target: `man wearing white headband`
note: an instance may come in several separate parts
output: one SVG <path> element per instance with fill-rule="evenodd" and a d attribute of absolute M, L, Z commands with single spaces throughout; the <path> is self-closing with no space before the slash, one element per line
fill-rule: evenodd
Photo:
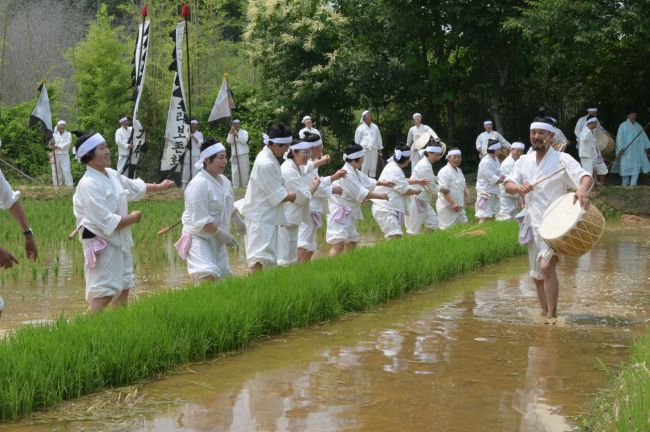
<path fill-rule="evenodd" d="M 193 166 L 198 163 L 200 156 L 200 150 L 204 140 L 202 133 L 198 129 L 198 121 L 194 119 L 190 123 L 190 140 L 189 145 L 186 150 L 183 157 L 182 180 L 182 186 L 184 190 L 186 186 L 199 171 Z"/>
<path fill-rule="evenodd" d="M 512 173 L 505 179 L 505 189 L 507 193 L 524 195 L 527 212 L 520 224 L 520 243 L 527 242 L 529 259 L 531 271 L 530 275 L 534 280 L 541 309 L 544 316 L 551 318 L 556 317 L 559 286 L 556 270 L 558 259 L 557 253 L 545 243 L 538 231 L 545 211 L 554 200 L 567 193 L 567 188 L 577 188 L 574 200 L 586 209 L 590 205 L 589 192 L 593 182 L 591 174 L 583 170 L 577 161 L 568 154 L 556 151 L 551 145 L 553 141 L 555 128 L 547 118 L 538 118 L 530 125 L 530 141 L 534 152 L 522 156 L 516 161 Z M 536 182 L 547 177 L 545 181 L 535 186 L 531 186 Z"/>
<path fill-rule="evenodd" d="M 438 215 L 440 229 L 446 229 L 457 224 L 466 224 L 468 221 L 465 211 L 465 204 L 470 205 L 470 196 L 469 191 L 466 186 L 465 178 L 459 166 L 462 160 L 461 150 L 457 149 L 451 149 L 447 155 L 447 164 L 438 172 L 438 198 L 436 202 L 436 208 Z"/>
<path fill-rule="evenodd" d="M 129 119 L 125 116 L 119 119 L 120 126 L 115 133 L 115 141 L 118 148 L 118 153 L 117 170 L 120 174 L 125 173 L 125 166 L 127 163 L 130 152 L 133 148 L 133 144 L 129 142 L 133 128 L 129 124 Z"/>
<path fill-rule="evenodd" d="M 476 188 L 477 198 L 475 206 L 475 215 L 479 220 L 479 224 L 483 223 L 493 218 L 498 214 L 500 206 L 499 186 L 505 178 L 501 172 L 500 165 L 499 156 L 501 149 L 501 144 L 496 140 L 488 140 L 487 156 L 480 160 L 477 175 L 477 179 Z"/>
<path fill-rule="evenodd" d="M 407 134 L 407 139 L 406 144 L 411 150 L 411 165 L 412 169 L 416 166 L 420 159 L 420 155 L 418 151 L 415 147 L 415 143 L 420 137 L 424 133 L 428 132 L 433 134 L 433 130 L 428 126 L 422 123 L 422 116 L 419 112 L 412 115 L 414 125 L 410 128 Z"/>
<path fill-rule="evenodd" d="M 597 116 L 598 112 L 598 108 L 594 107 L 589 107 L 591 108 L 587 108 L 587 114 L 581 117 L 577 120 L 576 125 L 574 129 L 574 133 L 576 137 L 576 142 L 579 147 L 580 137 L 585 125 L 586 125 L 586 121 L 589 116 Z M 601 122 L 597 122 L 596 133 L 601 133 L 605 130 L 600 123 Z"/>
<path fill-rule="evenodd" d="M 73 210 L 79 230 L 85 258 L 84 274 L 86 282 L 85 296 L 91 312 L 98 312 L 107 307 L 125 306 L 128 302 L 129 293 L 135 286 L 132 251 L 133 242 L 130 225 L 138 223 L 142 216 L 140 211 L 128 212 L 127 202 L 140 199 L 148 192 L 167 190 L 175 185 L 170 179 L 157 184 L 147 184 L 140 179 L 133 180 L 110 168 L 111 161 L 108 146 L 104 138 L 98 133 L 91 133 L 83 136 L 76 141 L 76 157 L 83 164 L 87 165 L 85 173 L 78 183 L 73 199 Z"/>
<path fill-rule="evenodd" d="M 235 206 L 245 218 L 246 230 L 245 246 L 248 267 L 251 273 L 259 272 L 263 267 L 273 266 L 277 265 L 277 250 L 278 228 L 286 223 L 283 203 L 288 202 L 294 202 L 296 198 L 296 193 L 287 191 L 283 184 L 283 178 L 280 164 L 277 160 L 286 153 L 293 141 L 291 131 L 283 124 L 278 124 L 271 127 L 267 134 L 263 134 L 264 147 L 256 157 L 244 198 L 236 202 Z"/>
<path fill-rule="evenodd" d="M 613 165 L 612 172 L 620 174 L 622 178 L 622 186 L 637 186 L 638 178 L 641 172 L 647 174 L 650 170 L 650 162 L 646 151 L 650 149 L 650 141 L 643 127 L 637 121 L 637 109 L 633 106 L 629 106 L 627 112 L 627 119 L 619 127 L 617 131 L 616 142 L 616 154 L 621 163 Z"/>
<path fill-rule="evenodd" d="M 303 117 L 302 122 L 304 126 L 299 132 L 299 137 L 300 139 L 304 139 L 306 131 L 307 132 L 311 134 L 322 136 L 318 129 L 314 128 L 313 125 L 313 121 L 311 117 L 312 116 L 307 115 Z"/>
<path fill-rule="evenodd" d="M 232 183 L 234 188 L 247 187 L 249 175 L 249 147 L 248 145 L 249 135 L 247 131 L 241 128 L 241 120 L 235 119 L 230 130 L 227 138 L 227 142 L 231 147 L 231 163 Z"/>
<path fill-rule="evenodd" d="M 355 132 L 354 142 L 362 146 L 365 151 L 364 162 L 361 171 L 371 178 L 376 178 L 377 170 L 377 164 L 382 152 L 383 146 L 381 134 L 377 125 L 372 122 L 372 115 L 370 111 L 366 110 L 361 114 L 361 122 Z"/>
<path fill-rule="evenodd" d="M 499 142 L 503 148 L 510 149 L 511 145 L 500 133 L 494 130 L 494 126 L 492 121 L 488 119 L 484 121 L 483 126 L 485 130 L 480 134 L 478 136 L 476 140 L 476 149 L 479 153 L 479 157 L 482 158 L 486 156 L 487 154 L 488 141 L 491 139 Z"/>
<path fill-rule="evenodd" d="M 230 233 L 231 221 L 235 223 L 238 232 L 243 235 L 246 229 L 234 207 L 234 193 L 231 183 L 223 173 L 228 163 L 225 146 L 208 137 L 202 145 L 199 159 L 195 166 L 197 173 L 185 188 L 184 195 L 185 208 L 182 217 L 183 228 L 180 240 L 175 245 L 180 257 L 187 261 L 188 273 L 197 284 L 220 279 L 231 275 L 227 246 L 236 244 Z"/>
<path fill-rule="evenodd" d="M 435 230 L 439 228 L 439 223 L 438 216 L 431 204 L 432 200 L 438 192 L 437 178 L 434 173 L 432 164 L 442 158 L 443 154 L 443 147 L 434 142 L 420 151 L 423 156 L 413 169 L 410 179 L 410 184 L 420 192 L 409 199 L 407 215 L 405 217 L 405 225 L 407 229 L 407 234 L 414 235 L 420 233 L 423 226 L 427 230 Z M 419 180 L 427 180 L 429 183 L 425 185 L 415 183 Z"/>
<path fill-rule="evenodd" d="M 63 184 L 70 187 L 73 186 L 73 182 L 71 173 L 70 156 L 69 156 L 72 140 L 70 132 L 66 131 L 66 122 L 63 120 L 59 120 L 55 128 L 50 146 L 53 153 L 53 162 L 57 165 L 52 167 L 55 178 L 54 186 L 59 186 Z"/>
<path fill-rule="evenodd" d="M 378 184 L 381 183 L 376 190 L 377 193 L 386 193 L 388 196 L 388 200 L 378 199 L 374 199 L 371 211 L 383 234 L 388 239 L 401 237 L 403 235 L 402 228 L 407 210 L 407 202 L 410 197 L 417 194 L 421 191 L 410 185 L 428 186 L 430 180 L 422 179 L 406 179 L 403 169 L 410 163 L 411 154 L 410 147 L 406 146 L 398 146 L 395 150 L 393 155 L 389 160 L 382 172 L 378 180 Z"/>
<path fill-rule="evenodd" d="M 500 208 L 499 213 L 496 219 L 502 221 L 515 219 L 515 215 L 523 208 L 523 200 L 521 196 L 517 194 L 508 194 L 505 190 L 505 186 L 502 182 L 499 186 L 500 192 Z M 501 174 L 506 177 L 511 174 L 515 163 L 522 155 L 525 149 L 525 144 L 513 141 L 509 156 L 501 163 Z"/>
<path fill-rule="evenodd" d="M 579 138 L 579 154 L 580 162 L 584 170 L 592 174 L 596 173 L 600 188 L 603 189 L 605 185 L 605 175 L 609 172 L 601 154 L 600 149 L 597 144 L 598 138 L 602 132 L 598 132 L 598 120 L 596 116 L 590 115 L 587 119 Z"/>
<path fill-rule="evenodd" d="M 19 199 L 20 197 L 20 192 L 13 191 L 0 169 L 0 208 L 7 210 L 22 229 L 25 240 L 24 246 L 26 256 L 35 261 L 38 255 L 37 247 L 34 241 L 32 232 L 30 228 L 21 203 Z M 18 260 L 8 251 L 0 246 L 0 268 L 7 269 L 11 268 L 14 264 L 18 264 Z M 0 295 L 0 317 L 4 308 L 4 301 Z"/>

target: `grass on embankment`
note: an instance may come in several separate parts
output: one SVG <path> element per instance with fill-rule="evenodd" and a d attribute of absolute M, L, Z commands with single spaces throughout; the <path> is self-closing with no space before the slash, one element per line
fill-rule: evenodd
<path fill-rule="evenodd" d="M 599 393 L 589 404 L 586 412 L 581 419 L 580 426 L 583 431 L 617 431 L 644 432 L 650 430 L 650 327 L 645 336 L 635 341 L 631 349 L 631 358 L 612 378 L 608 386 Z"/>
<path fill-rule="evenodd" d="M 21 328 L 0 343 L 0 418 L 7 419 L 27 414 L 35 410 L 50 407 L 62 401 L 107 388 L 137 382 L 190 361 L 200 360 L 243 347 L 254 338 L 330 319 L 351 311 L 358 311 L 400 296 L 407 292 L 523 252 L 516 240 L 516 225 L 512 223 L 492 223 L 478 227 L 465 226 L 446 232 L 438 232 L 379 244 L 375 247 L 359 249 L 332 259 L 321 259 L 308 264 L 267 270 L 251 277 L 232 278 L 215 283 L 153 296 L 136 302 L 124 309 L 109 311 L 97 316 L 76 316 L 68 320 L 60 319 L 51 326 Z"/>

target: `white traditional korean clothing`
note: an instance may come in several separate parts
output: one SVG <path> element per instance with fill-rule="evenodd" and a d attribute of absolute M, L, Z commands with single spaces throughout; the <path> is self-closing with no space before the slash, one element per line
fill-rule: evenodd
<path fill-rule="evenodd" d="M 229 260 L 226 245 L 213 234 L 204 231 L 204 227 L 210 223 L 215 223 L 222 231 L 230 232 L 230 223 L 234 210 L 234 192 L 230 182 L 223 174 L 217 179 L 205 170 L 200 170 L 187 186 L 184 191 L 185 207 L 182 217 L 183 229 L 183 235 L 189 242 L 186 258 L 187 262 L 189 275 L 196 281 L 210 276 L 219 279 L 231 275 Z"/>
<path fill-rule="evenodd" d="M 479 134 L 476 140 L 476 149 L 479 153 L 480 158 L 483 158 L 487 153 L 488 143 L 490 139 L 498 140 L 502 147 L 507 149 L 511 149 L 511 144 L 498 132 L 493 130 L 492 132 L 485 131 Z"/>
<path fill-rule="evenodd" d="M 407 202 L 408 196 L 404 195 L 409 191 L 410 187 L 403 171 L 396 162 L 391 160 L 384 168 L 378 180 L 381 181 L 390 181 L 394 183 L 394 186 L 379 186 L 375 189 L 377 193 L 388 193 L 388 200 L 373 199 L 372 210 L 372 214 L 386 238 L 397 235 L 402 236 L 402 227 L 407 210 Z"/>
<path fill-rule="evenodd" d="M 182 186 L 184 190 L 190 181 L 201 171 L 194 166 L 200 159 L 200 152 L 201 146 L 204 142 L 204 138 L 201 132 L 197 130 L 192 134 L 190 139 L 191 145 L 191 156 L 190 154 L 189 147 L 185 152 L 183 161 L 182 176 Z"/>
<path fill-rule="evenodd" d="M 301 223 L 306 223 L 311 220 L 310 211 L 310 201 L 312 197 L 310 189 L 312 181 L 311 175 L 313 168 L 313 164 L 310 160 L 308 167 L 299 167 L 292 159 L 287 159 L 281 166 L 284 186 L 288 192 L 292 192 L 296 194 L 296 198 L 294 202 L 287 202 L 283 204 L 285 213 L 286 223 L 279 228 L 278 237 L 278 265 L 282 266 L 286 266 L 297 262 L 298 234 L 299 228 Z"/>
<path fill-rule="evenodd" d="M 494 217 L 498 214 L 500 206 L 500 195 L 499 183 L 501 176 L 500 162 L 498 158 L 488 154 L 488 156 L 481 159 L 478 169 L 476 187 L 477 199 L 475 207 L 475 216 L 480 219 L 490 218 Z"/>
<path fill-rule="evenodd" d="M 420 137 L 422 135 L 427 132 L 432 133 L 433 131 L 429 126 L 422 124 L 419 127 L 414 125 L 409 130 L 407 134 L 407 140 L 406 145 L 410 148 L 411 154 L 411 165 L 412 169 L 416 166 L 420 159 L 421 159 L 420 154 L 415 147 L 415 143 Z"/>
<path fill-rule="evenodd" d="M 329 200 L 329 213 L 327 219 L 327 223 L 326 240 L 328 244 L 336 244 L 342 242 L 352 242 L 359 243 L 360 237 L 356 228 L 356 220 L 363 220 L 363 217 L 360 206 L 367 197 L 367 195 L 375 189 L 376 185 L 376 181 L 370 178 L 361 171 L 351 166 L 349 162 L 345 162 L 342 168 L 347 171 L 347 176 L 332 182 L 332 186 L 340 186 L 343 191 L 341 195 L 336 195 L 332 194 Z"/>
<path fill-rule="evenodd" d="M 123 217 L 128 215 L 128 201 L 140 200 L 146 194 L 146 183 L 140 179 L 132 180 L 112 169 L 106 167 L 106 175 L 88 166 L 84 175 L 79 181 L 73 199 L 73 211 L 76 218 L 76 226 L 81 226 L 97 236 L 93 238 L 81 240 L 84 248 L 85 260 L 84 271 L 86 282 L 86 299 L 89 303 L 94 298 L 120 295 L 123 290 L 134 288 L 133 259 L 131 250 L 133 243 L 130 226 L 118 230 L 117 227 Z M 103 250 L 97 251 L 100 242 L 106 242 Z M 96 250 L 92 254 L 89 250 Z"/>
<path fill-rule="evenodd" d="M 318 229 L 322 227 L 323 223 L 323 215 L 328 214 L 328 201 L 332 194 L 332 184 L 331 177 L 320 177 L 321 181 L 318 188 L 312 196 L 309 204 L 310 212 L 310 217 L 309 221 L 300 224 L 298 236 L 298 248 L 302 248 L 311 252 L 315 252 L 317 248 L 316 236 Z M 307 169 L 313 168 L 311 172 L 307 177 L 310 178 L 319 177 L 318 168 L 313 167 L 313 163 L 307 165 Z"/>
<path fill-rule="evenodd" d="M 249 147 L 248 145 L 249 135 L 247 131 L 240 128 L 235 137 L 232 133 L 228 133 L 227 142 L 231 147 L 231 156 L 230 160 L 231 164 L 232 182 L 234 188 L 245 187 L 248 185 L 249 171 Z"/>
<path fill-rule="evenodd" d="M 650 172 L 650 164 L 645 150 L 650 149 L 650 141 L 646 133 L 638 122 L 632 122 L 628 119 L 619 126 L 616 139 L 616 154 L 626 149 L 620 160 L 620 168 L 615 165 L 611 172 L 619 173 L 623 177 L 631 177 L 632 181 L 627 184 L 634 186 L 637 182 L 638 176 L 641 172 L 646 173 Z M 640 132 L 640 134 L 632 144 L 632 141 Z"/>
<path fill-rule="evenodd" d="M 430 181 L 430 184 L 426 186 L 418 185 L 411 185 L 411 187 L 422 191 L 417 195 L 410 197 L 408 205 L 408 213 L 405 219 L 405 223 L 408 234 L 418 234 L 424 225 L 425 229 L 434 230 L 439 228 L 439 223 L 438 216 L 432 206 L 431 202 L 438 192 L 437 178 L 434 173 L 432 165 L 425 155 L 415 166 L 411 175 L 411 179 L 426 179 Z"/>
<path fill-rule="evenodd" d="M 579 148 L 579 152 L 580 162 L 584 170 L 592 174 L 595 170 L 597 175 L 606 175 L 608 170 L 597 144 L 597 138 L 600 132 L 597 132 L 597 128 L 592 131 L 585 124 L 579 138 L 580 143 Z"/>
<path fill-rule="evenodd" d="M 466 184 L 464 176 L 460 167 L 454 168 L 448 163 L 438 172 L 438 198 L 436 202 L 436 208 L 438 215 L 440 229 L 446 229 L 456 224 L 464 224 L 468 222 L 464 206 L 465 205 L 464 194 Z M 456 213 L 441 191 L 443 189 L 448 189 L 451 197 L 462 208 Z"/>
<path fill-rule="evenodd" d="M 520 198 L 518 194 L 508 194 L 505 190 L 505 186 L 502 182 L 499 186 L 500 194 L 500 208 L 499 213 L 496 219 L 501 221 L 508 220 L 514 220 L 516 214 L 520 211 L 519 206 L 519 202 Z M 510 154 L 501 164 L 501 173 L 506 177 L 510 175 L 514 167 L 515 161 L 513 157 Z"/>
<path fill-rule="evenodd" d="M 0 171 L 0 209 L 8 210 L 17 202 L 20 197 L 20 192 L 14 191 L 13 190 L 5 178 L 1 169 Z M 2 311 L 4 307 L 4 301 L 0 295 L 0 311 Z"/>
<path fill-rule="evenodd" d="M 322 136 L 318 129 L 311 127 L 312 128 L 304 127 L 299 132 L 299 137 L 300 139 L 304 139 L 306 135 L 305 136 L 305 132 L 309 132 L 310 134 L 314 134 L 322 137 Z"/>
<path fill-rule="evenodd" d="M 235 206 L 244 217 L 246 226 L 245 246 L 248 266 L 252 267 L 259 262 L 264 266 L 274 266 L 277 262 L 277 239 L 278 227 L 286 223 L 284 208 L 282 202 L 287 196 L 287 191 L 283 185 L 283 178 L 280 164 L 268 146 L 264 146 L 255 159 L 245 196 L 242 200 L 236 202 Z"/>
<path fill-rule="evenodd" d="M 128 128 L 120 127 L 116 130 L 115 135 L 115 141 L 118 148 L 118 159 L 117 166 L 116 170 L 121 174 L 124 172 L 125 175 L 128 171 L 124 171 L 124 168 L 127 162 L 130 151 L 129 147 L 128 147 L 132 129 L 133 129 L 131 125 Z M 130 163 L 134 163 L 133 158 Z"/>
<path fill-rule="evenodd" d="M 58 173 L 58 182 L 55 182 L 54 185 L 61 185 L 72 186 L 73 182 L 71 172 L 70 158 L 69 153 L 72 141 L 72 138 L 70 132 L 66 131 L 61 135 L 56 127 L 53 136 L 54 144 L 53 154 L 54 152 L 56 159 L 55 177 Z"/>
<path fill-rule="evenodd" d="M 365 151 L 364 160 L 362 164 L 361 171 L 368 176 L 372 178 L 376 178 L 376 169 L 379 155 L 379 151 L 383 149 L 382 138 L 379 129 L 375 123 L 368 125 L 363 121 L 356 129 L 355 134 L 354 141 L 363 147 Z"/>
<path fill-rule="evenodd" d="M 576 141 L 579 148 L 579 146 L 580 136 L 583 129 L 586 124 L 586 120 L 589 115 L 586 115 L 579 118 L 574 129 L 574 133 L 576 137 Z M 597 125 L 597 126 L 595 130 L 598 134 L 604 132 L 604 129 L 598 120 Z"/>
<path fill-rule="evenodd" d="M 564 167 L 567 169 L 557 174 L 535 187 L 532 192 L 525 195 L 525 202 L 527 214 L 523 224 L 529 224 L 532 230 L 533 240 L 528 243 L 529 260 L 531 268 L 530 277 L 539 280 L 543 280 L 543 275 L 540 268 L 540 259 L 550 260 L 555 253 L 542 239 L 538 231 L 542 221 L 544 212 L 554 200 L 567 193 L 568 188 L 576 189 L 583 177 L 592 175 L 584 170 L 575 159 L 566 153 L 549 148 L 543 159 L 537 164 L 535 152 L 521 156 L 515 163 L 512 173 L 507 177 L 506 182 L 511 181 L 521 185 L 527 183 L 532 184 Z"/>

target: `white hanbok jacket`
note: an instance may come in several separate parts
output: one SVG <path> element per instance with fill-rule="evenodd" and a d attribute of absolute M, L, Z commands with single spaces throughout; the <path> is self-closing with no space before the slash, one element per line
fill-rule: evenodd
<path fill-rule="evenodd" d="M 318 135 L 322 137 L 318 129 L 312 127 L 312 128 L 303 127 L 299 132 L 299 137 L 303 140 L 305 136 L 305 132 L 309 132 L 310 134 L 314 134 Z"/>
<path fill-rule="evenodd" d="M 580 144 L 579 147 L 579 157 L 586 158 L 598 158 L 600 155 L 600 151 L 597 144 L 597 140 L 599 132 L 597 132 L 597 128 L 592 131 L 585 125 L 579 137 Z"/>
<path fill-rule="evenodd" d="M 314 164 L 310 161 L 311 166 L 305 167 L 298 167 L 293 160 L 288 159 L 281 165 L 282 177 L 283 175 L 284 186 L 288 192 L 294 192 L 296 196 L 295 202 L 288 202 L 284 203 L 284 209 L 287 226 L 298 226 L 301 222 L 308 223 L 310 220 L 310 201 L 312 197 L 310 189 L 312 178 L 310 175 Z"/>
<path fill-rule="evenodd" d="M 71 146 L 72 140 L 70 132 L 66 131 L 62 134 L 59 133 L 58 129 L 56 129 L 53 135 L 53 138 L 55 142 L 54 151 L 57 155 L 69 155 L 69 151 Z"/>
<path fill-rule="evenodd" d="M 249 148 L 248 144 L 249 136 L 248 131 L 241 129 L 237 132 L 236 139 L 231 132 L 229 133 L 226 139 L 227 143 L 231 145 L 231 158 L 236 156 L 240 156 L 249 153 Z"/>
<path fill-rule="evenodd" d="M 118 156 L 128 156 L 129 154 L 128 142 L 131 135 L 132 125 L 127 128 L 119 127 L 115 133 L 115 141 L 118 147 Z"/>
<path fill-rule="evenodd" d="M 476 188 L 477 193 L 482 193 L 499 194 L 499 181 L 502 175 L 500 167 L 501 165 L 498 159 L 489 155 L 480 160 L 478 170 Z"/>
<path fill-rule="evenodd" d="M 366 199 L 367 195 L 375 189 L 376 185 L 376 181 L 353 167 L 347 161 L 342 168 L 347 171 L 347 176 L 332 182 L 332 186 L 340 186 L 342 189 L 342 195 L 336 195 L 332 194 L 329 201 L 329 207 L 330 213 L 334 212 L 340 207 L 347 207 L 351 209 L 350 216 L 356 220 L 362 220 L 363 216 L 360 207 L 361 203 Z"/>
<path fill-rule="evenodd" d="M 362 146 L 366 151 L 373 150 L 383 150 L 383 145 L 382 138 L 378 127 L 375 123 L 371 123 L 369 127 L 364 121 L 356 129 L 355 133 L 354 142 Z"/>
<path fill-rule="evenodd" d="M 230 181 L 223 175 L 219 175 L 219 181 L 202 169 L 188 185 L 184 191 L 185 207 L 182 217 L 183 230 L 200 237 L 213 238 L 213 235 L 202 232 L 206 224 L 214 223 L 225 231 L 229 233 L 231 217 L 234 211 L 234 192 Z"/>
<path fill-rule="evenodd" d="M 310 211 L 315 213 L 326 214 L 328 213 L 328 201 L 332 194 L 332 184 L 331 177 L 327 176 L 328 177 L 320 177 L 321 181 L 318 188 L 310 201 Z M 318 168 L 313 166 L 313 161 L 310 161 L 307 165 L 307 169 L 311 168 L 311 172 L 306 176 L 311 179 L 315 177 L 319 177 Z"/>
<path fill-rule="evenodd" d="M 486 155 L 487 151 L 488 143 L 489 139 L 498 140 L 502 147 L 509 149 L 511 148 L 511 144 L 498 132 L 494 130 L 490 132 L 485 131 L 478 135 L 476 142 L 476 150 Z"/>
<path fill-rule="evenodd" d="M 13 206 L 16 201 L 20 198 L 20 192 L 13 191 L 11 187 L 5 178 L 1 170 L 0 171 L 0 208 L 7 210 Z"/>
<path fill-rule="evenodd" d="M 424 186 L 415 184 L 410 186 L 421 191 L 418 195 L 414 195 L 418 199 L 430 203 L 434 197 L 438 192 L 438 182 L 433 170 L 433 166 L 426 157 L 423 157 L 415 166 L 411 175 L 411 179 L 426 179 L 430 181 L 430 185 Z"/>
<path fill-rule="evenodd" d="M 394 183 L 393 187 L 383 186 L 379 186 L 375 189 L 377 193 L 388 193 L 388 200 L 373 199 L 373 204 L 380 207 L 397 211 L 403 214 L 407 214 L 407 198 L 406 194 L 410 187 L 403 171 L 395 161 L 390 161 L 383 170 L 378 180 L 381 181 L 390 181 Z"/>
<path fill-rule="evenodd" d="M 439 190 L 448 189 L 453 200 L 463 208 L 465 204 L 464 199 L 464 192 L 466 185 L 465 178 L 460 167 L 456 168 L 452 167 L 449 163 L 438 172 L 438 189 L 439 187 L 437 206 L 439 208 L 451 208 L 451 204 L 447 200 L 444 194 Z"/>
<path fill-rule="evenodd" d="M 501 164 L 501 174 L 507 177 L 511 174 L 514 168 L 515 161 L 510 154 Z M 518 194 L 507 194 L 505 191 L 505 186 L 503 182 L 499 186 L 500 191 L 502 196 L 506 196 L 509 197 L 514 198 L 518 197 Z"/>

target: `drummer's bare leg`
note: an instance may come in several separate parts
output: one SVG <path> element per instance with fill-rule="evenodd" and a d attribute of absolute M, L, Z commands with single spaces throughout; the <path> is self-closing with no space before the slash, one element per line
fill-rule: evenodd
<path fill-rule="evenodd" d="M 547 316 L 552 318 L 556 317 L 559 292 L 559 284 L 556 271 L 556 267 L 558 259 L 557 256 L 553 256 L 549 261 L 542 259 L 539 265 L 544 276 L 543 289 L 546 298 Z"/>
<path fill-rule="evenodd" d="M 598 175 L 597 178 L 599 182 L 601 190 L 605 188 L 605 175 Z"/>
<path fill-rule="evenodd" d="M 542 311 L 542 316 L 547 316 L 548 312 L 548 308 L 547 305 L 545 292 L 544 287 L 544 280 L 533 279 L 535 283 L 536 287 L 537 295 Z"/>

